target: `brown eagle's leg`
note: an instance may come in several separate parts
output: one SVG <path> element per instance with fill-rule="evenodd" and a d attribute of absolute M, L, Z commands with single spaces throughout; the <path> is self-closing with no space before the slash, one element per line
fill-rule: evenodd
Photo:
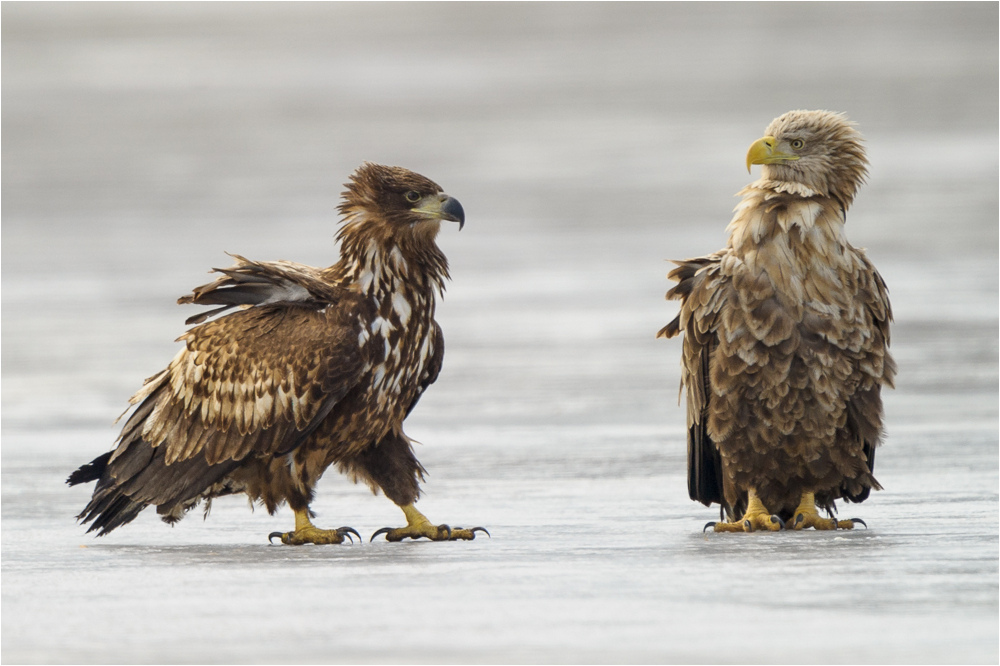
<path fill-rule="evenodd" d="M 473 540 L 477 531 L 488 533 L 482 526 L 470 529 L 451 528 L 447 525 L 434 525 L 413 506 L 419 494 L 419 482 L 423 477 L 424 470 L 414 455 L 409 439 L 401 433 L 389 433 L 375 445 L 369 447 L 349 462 L 350 470 L 361 478 L 366 478 L 381 489 L 386 496 L 403 510 L 408 525 L 400 528 L 382 528 L 372 535 L 371 540 L 384 533 L 388 541 L 400 541 L 406 538 L 417 539 L 423 537 L 436 541 L 447 540 Z"/>
<path fill-rule="evenodd" d="M 295 527 L 294 531 L 284 533 L 272 532 L 269 536 L 269 541 L 275 537 L 280 537 L 281 542 L 288 545 L 300 545 L 308 543 L 317 544 L 339 544 L 345 542 L 345 536 L 353 542 L 352 534 L 358 537 L 360 543 L 362 537 L 352 527 L 343 527 L 333 530 L 316 528 L 311 522 L 308 508 L 300 510 L 295 510 Z"/>
<path fill-rule="evenodd" d="M 747 509 L 742 518 L 736 521 L 730 522 L 709 523 L 706 528 L 711 525 L 716 532 L 750 532 L 760 530 L 777 531 L 783 528 L 784 524 L 778 516 L 770 514 L 757 495 L 755 489 L 749 489 L 748 494 L 748 502 Z"/>
<path fill-rule="evenodd" d="M 812 527 L 818 530 L 853 529 L 855 522 L 866 524 L 859 519 L 845 520 L 838 520 L 830 518 L 824 518 L 819 515 L 815 505 L 814 492 L 803 492 L 799 505 L 795 510 L 792 528 L 796 530 Z"/>
<path fill-rule="evenodd" d="M 489 537 L 489 533 L 484 527 L 477 527 L 469 529 L 457 527 L 452 529 L 447 525 L 434 525 L 419 511 L 411 503 L 401 507 L 407 520 L 407 526 L 399 528 L 383 528 L 377 531 L 372 535 L 371 540 L 383 533 L 388 541 L 400 541 L 408 537 L 414 539 L 425 537 L 435 541 L 448 540 L 473 540 L 477 531 L 485 532 Z"/>

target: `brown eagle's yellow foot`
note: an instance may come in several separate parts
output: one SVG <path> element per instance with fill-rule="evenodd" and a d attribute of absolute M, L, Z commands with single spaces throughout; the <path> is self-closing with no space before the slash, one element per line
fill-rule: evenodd
<path fill-rule="evenodd" d="M 407 538 L 415 539 L 426 538 L 434 541 L 455 540 L 474 540 L 476 531 L 481 531 L 489 536 L 489 532 L 483 527 L 477 527 L 469 529 L 458 527 L 452 528 L 447 525 L 434 525 L 410 504 L 402 508 L 408 520 L 407 526 L 399 528 L 381 528 L 372 535 L 370 542 L 382 534 L 386 534 L 386 541 L 397 542 Z"/>
<path fill-rule="evenodd" d="M 370 542 L 382 534 L 386 534 L 386 541 L 397 542 L 407 538 L 418 539 L 424 537 L 434 541 L 453 540 L 474 540 L 476 531 L 480 531 L 490 536 L 488 531 L 482 527 L 468 529 L 457 527 L 452 529 L 447 525 L 434 526 L 428 522 L 420 525 L 410 525 L 400 528 L 392 528 L 386 527 L 378 530 L 372 535 Z"/>
<path fill-rule="evenodd" d="M 296 509 L 295 513 L 296 525 L 293 531 L 284 533 L 278 532 L 269 533 L 269 542 L 273 543 L 273 537 L 279 537 L 282 543 L 289 545 L 302 545 L 307 543 L 318 544 L 339 544 L 344 542 L 346 537 L 353 543 L 353 535 L 358 537 L 359 542 L 363 541 L 360 534 L 351 527 L 341 527 L 334 530 L 322 529 L 316 527 L 310 522 L 308 509 L 300 511 Z"/>
<path fill-rule="evenodd" d="M 339 544 L 345 542 L 345 537 L 353 543 L 353 535 L 358 537 L 359 541 L 363 540 L 359 533 L 351 527 L 342 527 L 335 530 L 322 529 L 311 527 L 284 533 L 276 532 L 270 533 L 268 538 L 271 543 L 274 537 L 280 537 L 281 543 L 289 545 L 302 545 L 307 543 L 318 544 Z"/>
<path fill-rule="evenodd" d="M 866 523 L 860 519 L 839 520 L 821 517 L 816 510 L 814 492 L 805 492 L 796 510 L 792 524 L 792 529 L 799 530 L 811 527 L 817 530 L 853 529 L 856 522 L 867 527 Z"/>
<path fill-rule="evenodd" d="M 710 522 L 705 525 L 703 532 L 711 526 L 715 532 L 733 532 L 776 531 L 783 529 L 785 525 L 781 518 L 768 512 L 752 488 L 748 493 L 748 504 L 747 509 L 742 518 L 736 521 L 728 522 Z"/>

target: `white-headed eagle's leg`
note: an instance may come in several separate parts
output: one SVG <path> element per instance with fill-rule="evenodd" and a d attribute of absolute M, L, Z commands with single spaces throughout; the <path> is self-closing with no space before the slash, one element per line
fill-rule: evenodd
<path fill-rule="evenodd" d="M 750 532 L 762 530 L 775 531 L 783 529 L 785 523 L 776 515 L 772 515 L 764 506 L 754 489 L 749 489 L 748 494 L 748 504 L 744 515 L 736 521 L 728 522 L 708 523 L 705 529 L 712 525 L 714 532 Z"/>
<path fill-rule="evenodd" d="M 856 522 L 868 527 L 861 519 L 839 520 L 828 518 L 824 518 L 819 515 L 815 505 L 815 497 L 813 492 L 804 492 L 798 506 L 795 511 L 791 527 L 796 530 L 812 527 L 818 530 L 853 529 Z"/>
<path fill-rule="evenodd" d="M 275 537 L 280 537 L 281 542 L 288 545 L 302 545 L 307 543 L 318 544 L 339 544 L 344 542 L 346 536 L 353 544 L 353 535 L 357 536 L 360 542 L 362 537 L 352 527 L 341 527 L 333 530 L 318 528 L 311 523 L 308 508 L 294 511 L 295 519 L 295 527 L 294 531 L 284 533 L 272 532 L 269 536 L 269 541 Z"/>

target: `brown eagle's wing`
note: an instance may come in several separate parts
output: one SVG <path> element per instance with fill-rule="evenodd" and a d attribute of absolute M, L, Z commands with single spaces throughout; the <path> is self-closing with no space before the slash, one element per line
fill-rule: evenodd
<path fill-rule="evenodd" d="M 271 304 L 239 312 L 194 328 L 180 338 L 186 345 L 169 365 L 157 390 L 144 401 L 156 400 L 152 413 L 142 420 L 142 438 L 154 446 L 164 446 L 167 464 L 203 454 L 210 465 L 229 459 L 238 460 L 249 454 L 283 454 L 295 448 L 329 413 L 332 408 L 358 381 L 366 360 L 359 338 L 362 331 L 361 317 L 352 317 L 334 306 L 324 311 L 293 305 Z M 127 431 L 136 415 L 124 426 Z"/>
<path fill-rule="evenodd" d="M 220 270 L 226 277 L 199 288 L 179 302 L 251 307 L 193 328 L 178 339 L 186 344 L 160 376 L 157 389 L 144 388 L 131 401 L 146 403 L 156 396 L 154 409 L 142 421 L 141 437 L 155 447 L 165 446 L 167 464 L 203 454 L 209 464 L 241 459 L 251 452 L 269 454 L 284 453 L 294 448 L 313 430 L 359 379 L 367 359 L 361 340 L 367 318 L 362 299 L 323 281 L 319 270 L 288 262 L 251 262 L 237 256 L 240 263 L 230 269 Z M 125 425 L 126 432 L 142 410 L 142 406 Z"/>
<path fill-rule="evenodd" d="M 847 428 L 850 433 L 862 441 L 869 471 L 873 473 L 876 448 L 881 442 L 883 412 L 881 396 L 882 384 L 893 387 L 896 370 L 895 364 L 888 351 L 892 313 L 886 284 L 881 276 L 861 250 L 855 250 L 858 269 L 855 276 L 858 287 L 857 300 L 864 305 L 864 326 L 869 332 L 862 346 L 864 357 L 861 367 L 864 377 L 859 387 L 847 403 Z M 840 489 L 840 496 L 850 502 L 863 502 L 869 495 L 871 488 L 867 486 L 855 493 L 846 485 Z"/>
<path fill-rule="evenodd" d="M 222 307 L 189 317 L 185 323 L 190 324 L 201 323 L 214 316 L 238 306 L 248 306 L 275 303 L 293 303 L 323 308 L 322 304 L 336 301 L 340 295 L 335 287 L 322 278 L 322 271 L 313 267 L 286 261 L 256 262 L 234 254 L 237 263 L 228 269 L 212 269 L 224 276 L 211 283 L 197 287 L 189 294 L 178 299 L 179 304 L 223 305 Z"/>
<path fill-rule="evenodd" d="M 239 297 L 249 280 L 225 278 L 199 290 L 185 302 L 255 305 L 193 328 L 178 339 L 186 344 L 164 371 L 149 379 L 131 401 L 137 408 L 124 425 L 117 447 L 108 457 L 99 458 L 69 479 L 72 484 L 99 478 L 94 496 L 80 517 L 105 533 L 135 517 L 146 504 L 156 504 L 162 514 L 197 497 L 237 467 L 248 455 L 282 455 L 298 446 L 357 382 L 368 363 L 367 348 L 361 342 L 369 315 L 360 296 L 319 283 L 318 270 L 290 265 L 255 264 L 246 271 L 254 276 L 246 298 Z M 230 270 L 242 278 L 246 264 Z M 296 269 L 304 279 L 295 279 Z M 263 286 L 269 278 L 272 288 Z"/>
<path fill-rule="evenodd" d="M 709 409 L 713 394 L 710 377 L 710 362 L 718 346 L 716 329 L 721 310 L 725 305 L 729 280 L 718 270 L 722 252 L 677 263 L 678 267 L 667 276 L 679 283 L 666 294 L 669 300 L 681 300 L 681 309 L 677 317 L 657 333 L 659 337 L 673 337 L 683 332 L 681 388 L 686 392 L 688 436 L 688 485 L 690 498 L 708 505 L 719 502 L 730 514 L 739 508 L 725 506 L 721 458 L 717 445 L 711 438 L 707 429 Z"/>

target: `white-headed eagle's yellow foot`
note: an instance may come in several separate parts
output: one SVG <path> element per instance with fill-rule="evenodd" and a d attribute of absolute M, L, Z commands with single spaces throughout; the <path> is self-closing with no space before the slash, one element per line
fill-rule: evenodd
<path fill-rule="evenodd" d="M 776 515 L 770 514 L 756 495 L 755 491 L 751 489 L 748 494 L 748 504 L 747 509 L 741 519 L 731 522 L 713 522 L 707 523 L 703 531 L 707 530 L 711 526 L 715 532 L 750 532 L 763 530 L 768 531 L 777 531 L 784 528 L 784 522 Z"/>
<path fill-rule="evenodd" d="M 474 540 L 476 531 L 481 531 L 489 536 L 489 532 L 484 527 L 478 527 L 467 529 L 458 527 L 452 528 L 447 525 L 434 525 L 412 505 L 401 507 L 407 519 L 407 526 L 399 528 L 381 528 L 372 535 L 370 542 L 381 534 L 385 534 L 388 541 L 393 542 L 401 541 L 406 538 L 418 539 L 424 537 L 435 541 L 454 540 Z"/>
<path fill-rule="evenodd" d="M 812 527 L 817 530 L 853 529 L 856 522 L 868 527 L 861 519 L 838 520 L 831 518 L 824 518 L 819 515 L 815 506 L 815 498 L 813 492 L 805 492 L 795 512 L 791 527 L 796 530 Z"/>
<path fill-rule="evenodd" d="M 346 537 L 353 543 L 353 535 L 358 537 L 359 543 L 362 539 L 360 534 L 351 527 L 341 527 L 334 530 L 317 528 L 310 522 L 308 509 L 301 511 L 295 510 L 296 525 L 295 530 L 286 533 L 276 532 L 270 533 L 268 539 L 272 542 L 273 537 L 279 537 L 282 543 L 288 545 L 301 545 L 309 543 L 320 545 L 325 544 L 339 544 L 344 542 Z"/>

